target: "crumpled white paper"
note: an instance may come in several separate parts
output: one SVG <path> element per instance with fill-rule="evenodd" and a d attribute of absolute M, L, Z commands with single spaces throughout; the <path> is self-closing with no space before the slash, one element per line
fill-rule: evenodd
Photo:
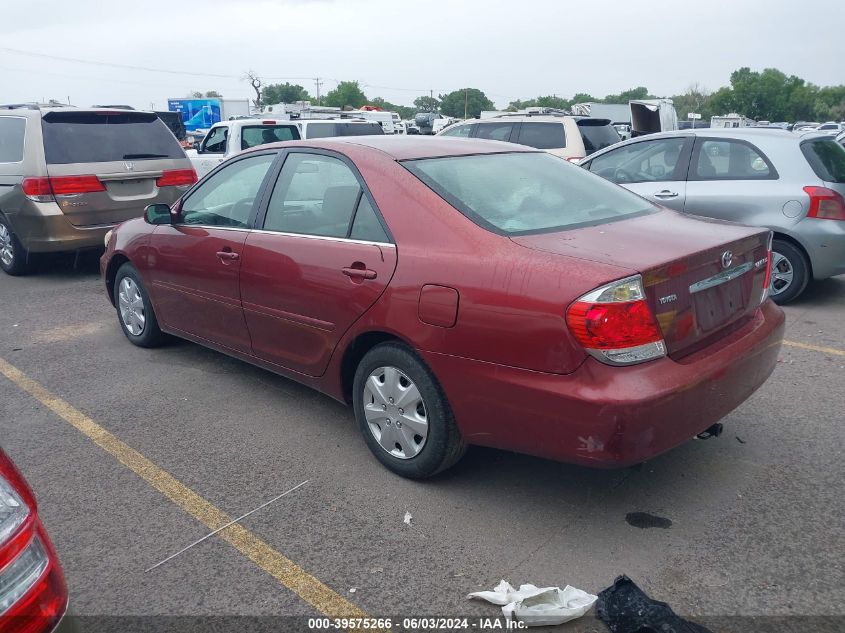
<path fill-rule="evenodd" d="M 568 585 L 563 589 L 556 587 L 539 588 L 531 584 L 524 584 L 516 591 L 507 581 L 503 580 L 493 590 L 470 593 L 467 598 L 478 598 L 502 606 L 502 612 L 509 624 L 514 617 L 529 626 L 545 626 L 561 624 L 581 617 L 588 611 L 597 599 L 596 596 Z"/>

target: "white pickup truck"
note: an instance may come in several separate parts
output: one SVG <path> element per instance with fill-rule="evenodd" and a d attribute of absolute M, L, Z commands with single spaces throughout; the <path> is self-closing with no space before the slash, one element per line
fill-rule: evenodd
<path fill-rule="evenodd" d="M 227 159 L 244 150 L 263 144 L 301 139 L 300 127 L 294 121 L 262 119 L 238 119 L 229 121 L 223 121 L 213 125 L 197 148 L 186 152 L 199 178 L 201 178 Z"/>

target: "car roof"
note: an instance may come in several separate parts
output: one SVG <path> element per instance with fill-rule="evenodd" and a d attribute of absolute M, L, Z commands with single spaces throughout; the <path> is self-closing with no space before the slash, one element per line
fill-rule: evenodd
<path fill-rule="evenodd" d="M 254 149 L 273 147 L 283 148 L 292 147 L 307 147 L 332 150 L 343 152 L 351 146 L 364 147 L 379 151 L 398 161 L 453 156 L 502 153 L 507 152 L 536 153 L 540 151 L 526 146 L 498 141 L 437 136 L 370 135 L 364 136 L 335 137 L 302 141 L 290 141 L 260 146 Z"/>
<path fill-rule="evenodd" d="M 495 123 L 504 121 L 511 122 L 562 122 L 566 119 L 571 119 L 578 120 L 588 118 L 592 118 L 581 115 L 560 115 L 538 114 L 534 115 L 526 114 L 506 114 L 493 117 L 478 119 L 469 119 L 454 125 L 463 124 Z M 601 117 L 591 117 L 594 118 L 603 118 Z"/>

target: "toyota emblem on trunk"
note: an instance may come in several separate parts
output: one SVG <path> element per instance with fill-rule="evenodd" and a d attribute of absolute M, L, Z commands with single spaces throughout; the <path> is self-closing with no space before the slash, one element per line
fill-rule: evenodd
<path fill-rule="evenodd" d="M 731 266 L 732 262 L 732 252 L 729 250 L 724 252 L 722 256 L 721 261 L 723 268 L 727 268 Z"/>
<path fill-rule="evenodd" d="M 133 171 L 135 167 L 134 162 L 124 162 L 124 165 L 127 171 Z"/>

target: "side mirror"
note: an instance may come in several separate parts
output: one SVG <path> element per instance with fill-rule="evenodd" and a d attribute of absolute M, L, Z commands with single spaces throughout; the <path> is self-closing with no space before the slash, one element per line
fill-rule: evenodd
<path fill-rule="evenodd" d="M 154 225 L 163 225 L 172 223 L 171 208 L 166 204 L 160 203 L 147 206 L 144 211 L 144 216 L 147 223 Z"/>

